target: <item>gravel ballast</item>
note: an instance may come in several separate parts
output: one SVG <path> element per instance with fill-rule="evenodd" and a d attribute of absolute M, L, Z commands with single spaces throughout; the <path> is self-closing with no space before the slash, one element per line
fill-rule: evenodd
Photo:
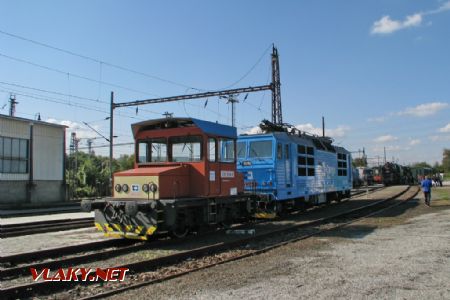
<path fill-rule="evenodd" d="M 450 299 L 450 202 L 442 202 L 439 206 L 428 208 L 417 200 L 412 200 L 409 204 L 403 205 L 391 211 L 309 240 L 291 244 L 264 254 L 198 272 L 166 282 L 127 292 L 113 297 L 119 299 L 131 297 L 139 299 L 149 298 L 158 299 L 288 299 L 310 298 L 319 299 L 331 298 L 378 299 L 382 298 L 397 299 Z"/>

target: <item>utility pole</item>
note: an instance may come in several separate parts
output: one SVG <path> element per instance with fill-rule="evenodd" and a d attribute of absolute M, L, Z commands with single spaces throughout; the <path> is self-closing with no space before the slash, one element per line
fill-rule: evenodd
<path fill-rule="evenodd" d="M 325 137 L 325 120 L 323 115 L 322 118 L 322 136 Z"/>
<path fill-rule="evenodd" d="M 114 93 L 115 92 L 111 91 L 111 96 L 110 103 L 111 101 L 110 110 L 110 128 L 109 151 L 109 162 L 110 172 L 109 185 L 112 196 L 112 191 L 113 171 L 113 136 L 114 138 L 113 131 L 113 120 L 114 100 Z"/>
<path fill-rule="evenodd" d="M 235 98 L 235 95 L 230 95 L 228 98 L 228 103 L 231 103 L 232 113 L 232 127 L 236 127 L 235 122 L 235 103 L 236 103 L 240 102 Z"/>
<path fill-rule="evenodd" d="M 93 154 L 92 147 L 93 139 L 89 139 L 91 138 L 87 139 L 88 153 L 88 154 L 92 155 L 90 154 Z"/>
<path fill-rule="evenodd" d="M 384 147 L 384 164 L 386 164 L 386 147 Z"/>
<path fill-rule="evenodd" d="M 73 200 L 75 194 L 76 186 L 76 174 L 78 166 L 77 164 L 78 148 L 79 139 L 77 139 L 76 134 L 76 132 L 72 132 L 71 134 L 70 147 L 69 146 L 70 152 L 70 157 L 72 158 L 72 162 L 70 166 L 70 173 L 69 171 L 70 176 L 69 180 L 70 180 L 69 184 L 71 184 L 71 187 L 70 196 Z"/>
<path fill-rule="evenodd" d="M 19 103 L 16 100 L 16 96 L 12 94 L 10 96 L 10 108 L 9 115 L 13 117 L 15 116 L 16 103 L 17 104 Z"/>

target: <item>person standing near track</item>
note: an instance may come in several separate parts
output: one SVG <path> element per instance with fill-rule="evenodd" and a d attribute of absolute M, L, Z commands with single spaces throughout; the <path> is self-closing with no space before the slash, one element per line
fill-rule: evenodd
<path fill-rule="evenodd" d="M 424 194 L 425 200 L 425 204 L 428 206 L 430 206 L 431 198 L 431 192 L 432 182 L 427 175 L 426 177 L 425 175 L 425 179 L 422 180 L 421 184 L 422 190 Z"/>

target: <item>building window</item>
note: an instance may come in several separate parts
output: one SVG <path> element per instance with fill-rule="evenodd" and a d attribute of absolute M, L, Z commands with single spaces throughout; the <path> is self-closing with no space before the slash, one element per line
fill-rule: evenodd
<path fill-rule="evenodd" d="M 28 172 L 29 151 L 28 146 L 28 140 L 24 139 L 13 138 L 5 137 L 0 137 L 0 173 L 22 173 L 24 174 Z"/>

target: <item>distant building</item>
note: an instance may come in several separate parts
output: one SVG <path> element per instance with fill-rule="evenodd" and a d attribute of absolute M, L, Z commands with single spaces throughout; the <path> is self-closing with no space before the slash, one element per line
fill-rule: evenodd
<path fill-rule="evenodd" d="M 11 204 L 40 204 L 52 202 L 67 201 L 65 174 L 65 126 L 39 121 L 22 118 L 0 115 L 0 205 Z"/>

